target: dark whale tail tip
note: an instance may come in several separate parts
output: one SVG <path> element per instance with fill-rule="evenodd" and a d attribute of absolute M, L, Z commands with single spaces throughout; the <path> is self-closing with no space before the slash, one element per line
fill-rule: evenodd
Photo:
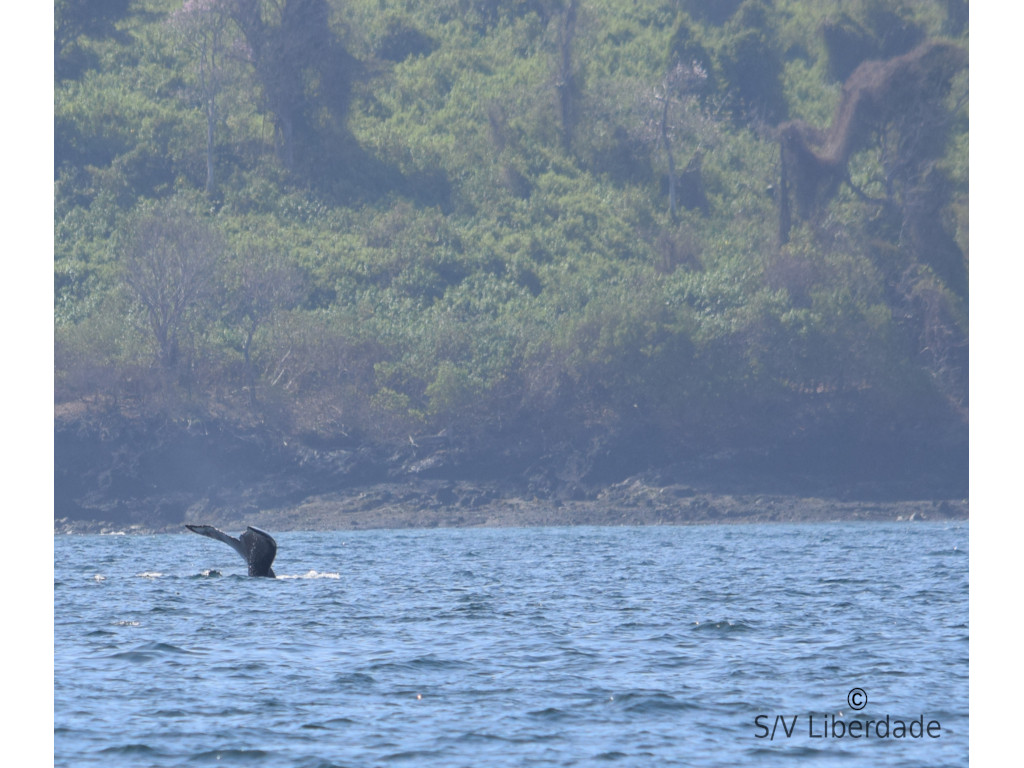
<path fill-rule="evenodd" d="M 276 577 L 271 566 L 276 555 L 277 547 L 276 542 L 270 534 L 260 529 L 250 526 L 237 538 L 209 525 L 185 524 L 186 528 L 195 533 L 224 542 L 237 551 L 247 562 L 249 576 Z"/>

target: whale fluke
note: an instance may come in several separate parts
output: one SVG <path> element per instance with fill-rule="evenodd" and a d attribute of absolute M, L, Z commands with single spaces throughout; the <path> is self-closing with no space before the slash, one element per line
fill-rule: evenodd
<path fill-rule="evenodd" d="M 271 566 L 275 558 L 277 549 L 276 541 L 266 532 L 251 526 L 247 527 L 246 531 L 236 538 L 210 525 L 196 525 L 186 524 L 186 528 L 194 532 L 226 543 L 238 552 L 246 561 L 248 565 L 248 575 L 275 578 L 276 576 Z"/>

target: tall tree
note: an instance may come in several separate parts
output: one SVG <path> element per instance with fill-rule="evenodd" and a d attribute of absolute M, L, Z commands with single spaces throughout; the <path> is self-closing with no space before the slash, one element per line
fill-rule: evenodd
<path fill-rule="evenodd" d="M 218 118 L 217 101 L 224 83 L 224 60 L 228 43 L 230 18 L 228 4 L 221 0 L 186 0 L 182 7 L 171 16 L 171 23 L 194 53 L 198 80 L 199 92 L 206 121 L 206 174 L 205 191 L 211 197 L 216 191 L 215 156 L 216 142 L 215 138 Z"/>
<path fill-rule="evenodd" d="M 154 341 L 157 363 L 167 371 L 177 370 L 182 362 L 182 347 L 190 342 L 205 309 L 217 264 L 222 258 L 225 248 L 222 238 L 210 225 L 190 212 L 179 201 L 172 199 L 139 216 L 129 234 L 123 256 L 123 280 L 130 293 L 143 309 Z"/>
<path fill-rule="evenodd" d="M 344 130 L 343 121 L 348 109 L 355 61 L 330 29 L 327 0 L 229 0 L 231 16 L 243 33 L 249 48 L 252 63 L 261 85 L 266 107 L 273 115 L 278 158 L 287 169 L 310 171 L 323 167 L 323 153 L 338 142 L 328 140 Z"/>
<path fill-rule="evenodd" d="M 707 204 L 700 179 L 701 154 L 699 117 L 694 117 L 693 110 L 700 110 L 694 96 L 707 78 L 707 73 L 698 61 L 693 60 L 687 64 L 677 60 L 663 78 L 660 89 L 653 92 L 651 98 L 657 109 L 657 117 L 648 124 L 648 135 L 653 134 L 654 143 L 664 151 L 667 168 L 668 180 L 669 214 L 674 219 L 677 214 L 680 201 L 679 177 L 675 166 L 673 140 L 684 137 L 697 142 L 697 151 L 687 166 L 683 176 L 687 178 L 695 177 L 698 190 L 687 190 L 685 203 L 690 207 L 706 208 Z"/>
<path fill-rule="evenodd" d="M 578 88 L 572 62 L 572 52 L 577 16 L 578 0 L 569 0 L 558 28 L 558 50 L 556 82 L 557 107 L 563 147 L 567 153 L 571 151 L 572 134 L 576 118 L 576 99 Z"/>
<path fill-rule="evenodd" d="M 279 252 L 258 244 L 251 243 L 226 264 L 224 273 L 220 282 L 226 293 L 223 304 L 226 311 L 226 319 L 238 332 L 237 347 L 243 354 L 245 383 L 251 407 L 256 405 L 256 372 L 253 357 L 254 344 L 258 332 L 279 309 L 294 304 L 298 297 L 301 278 L 298 269 Z"/>

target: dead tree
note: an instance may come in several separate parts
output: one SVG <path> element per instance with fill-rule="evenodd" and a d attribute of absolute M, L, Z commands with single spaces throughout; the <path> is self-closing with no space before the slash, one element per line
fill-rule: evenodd
<path fill-rule="evenodd" d="M 830 127 L 823 132 L 801 121 L 792 121 L 779 126 L 780 162 L 779 236 L 782 243 L 788 242 L 794 203 L 796 214 L 802 219 L 807 220 L 834 195 L 842 181 L 849 183 L 848 162 L 853 153 L 869 145 L 875 131 L 888 123 L 899 122 L 901 116 L 939 110 L 954 75 L 967 64 L 967 53 L 960 47 L 944 42 L 930 42 L 889 60 L 863 62 L 851 75 L 844 85 L 840 103 Z M 930 105 L 932 110 L 920 110 L 921 105 Z"/>

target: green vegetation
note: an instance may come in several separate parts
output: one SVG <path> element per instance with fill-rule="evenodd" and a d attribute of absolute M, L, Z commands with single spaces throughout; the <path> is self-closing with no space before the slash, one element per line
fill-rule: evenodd
<path fill-rule="evenodd" d="M 103 18 L 85 0 L 59 0 L 55 13 L 55 320 L 57 404 L 86 403 L 94 413 L 265 426 L 300 439 L 354 439 L 381 446 L 444 430 L 451 446 L 482 463 L 585 455 L 593 466 L 618 443 L 622 471 L 682 457 L 803 447 L 810 457 L 824 444 L 889 456 L 924 446 L 960 450 L 967 440 L 967 72 L 948 51 L 967 50 L 966 1 L 640 0 L 277 0 L 139 0 L 103 4 Z M 862 91 L 873 99 L 850 124 L 842 154 L 813 150 L 834 176 L 812 179 L 796 164 L 783 184 L 779 125 L 791 126 L 791 151 L 837 135 L 843 84 L 866 59 L 891 59 L 938 40 L 948 66 L 925 70 L 922 89 Z"/>

